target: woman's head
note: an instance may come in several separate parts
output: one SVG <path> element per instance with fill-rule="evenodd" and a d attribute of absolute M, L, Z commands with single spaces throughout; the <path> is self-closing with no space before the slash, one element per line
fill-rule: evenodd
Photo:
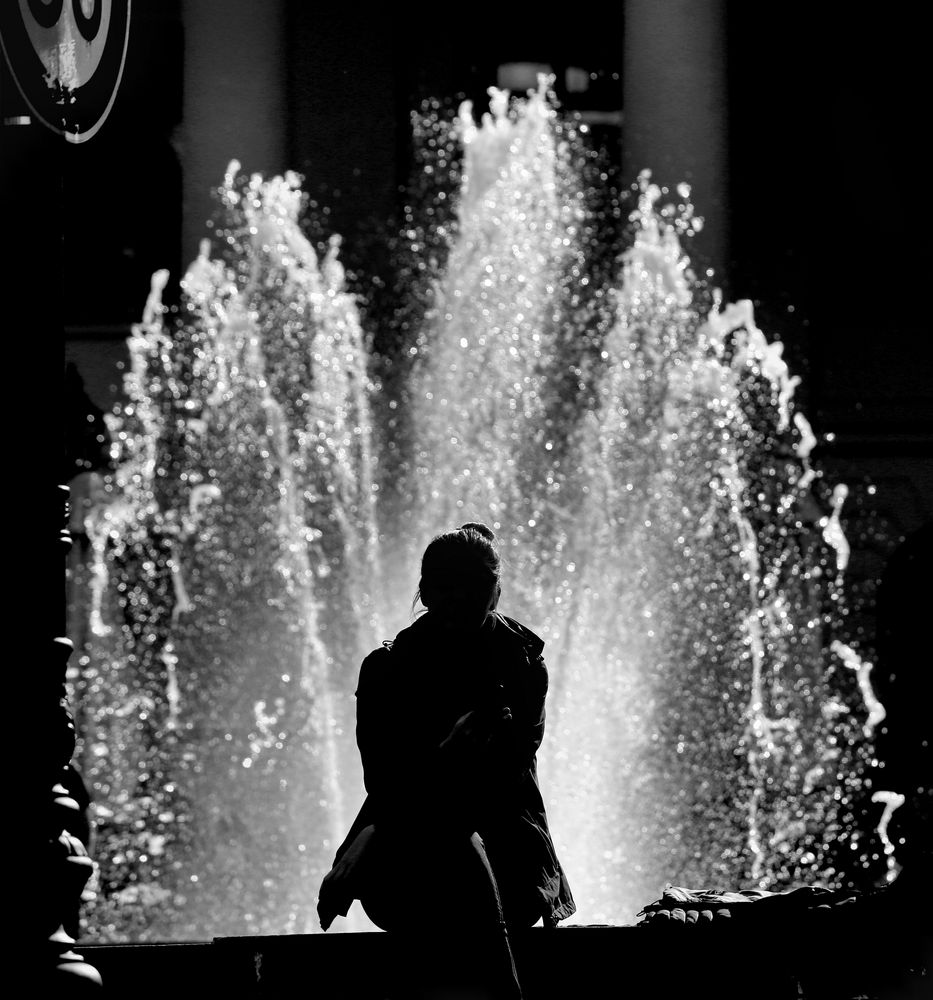
<path fill-rule="evenodd" d="M 500 591 L 500 560 L 494 532 L 483 523 L 469 522 L 454 530 L 442 533 L 431 540 L 422 557 L 421 576 L 416 596 L 442 624 L 459 629 L 479 627 L 496 606 Z"/>

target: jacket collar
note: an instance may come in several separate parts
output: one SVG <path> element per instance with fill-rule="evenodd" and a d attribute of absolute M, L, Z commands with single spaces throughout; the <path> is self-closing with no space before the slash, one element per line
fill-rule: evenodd
<path fill-rule="evenodd" d="M 489 617 L 493 622 L 493 627 L 507 632 L 512 642 L 519 643 L 528 650 L 531 656 L 536 657 L 542 653 L 544 646 L 544 641 L 534 632 L 516 620 L 508 617 L 498 612 L 494 612 Z"/>
<path fill-rule="evenodd" d="M 475 634 L 477 639 L 494 636 L 494 641 L 504 641 L 515 647 L 519 647 L 533 657 L 539 656 L 544 648 L 544 641 L 536 634 L 521 623 L 498 612 L 492 612 L 481 627 Z M 411 625 L 399 632 L 393 644 L 403 650 L 426 641 L 450 641 L 449 636 L 443 630 L 436 628 L 428 611 L 415 620 Z"/>

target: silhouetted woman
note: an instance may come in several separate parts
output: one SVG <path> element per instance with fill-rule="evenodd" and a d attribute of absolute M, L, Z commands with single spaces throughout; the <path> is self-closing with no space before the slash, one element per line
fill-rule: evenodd
<path fill-rule="evenodd" d="M 319 912 L 324 929 L 358 897 L 371 920 L 384 930 L 430 937 L 421 954 L 442 956 L 451 979 L 458 974 L 451 963 L 482 970 L 494 996 L 520 997 L 509 948 L 507 928 L 530 927 L 539 920 L 551 928 L 576 910 L 552 842 L 536 774 L 536 753 L 544 734 L 544 706 L 548 680 L 541 639 L 523 625 L 495 611 L 500 595 L 500 563 L 494 533 L 483 524 L 471 523 L 433 538 L 424 553 L 417 595 L 428 611 L 363 661 L 357 692 L 357 734 L 367 797 L 321 888 Z"/>

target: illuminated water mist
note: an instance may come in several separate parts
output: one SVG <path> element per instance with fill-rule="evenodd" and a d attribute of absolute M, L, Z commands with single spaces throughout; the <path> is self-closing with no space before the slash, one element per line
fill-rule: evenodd
<path fill-rule="evenodd" d="M 88 933 L 113 941 L 313 930 L 316 886 L 362 796 L 352 732 L 353 689 L 361 656 L 404 623 L 420 550 L 432 534 L 468 519 L 491 522 L 504 541 L 503 607 L 546 638 L 552 679 L 541 776 L 557 845 L 577 898 L 579 922 L 628 922 L 667 882 L 738 887 L 844 881 L 882 847 L 852 821 L 879 707 L 857 653 L 840 639 L 841 580 L 849 552 L 840 520 L 845 488 L 828 494 L 809 458 L 816 441 L 793 399 L 797 382 L 745 301 L 726 306 L 695 279 L 681 243 L 699 228 L 685 187 L 671 194 L 642 177 L 632 207 L 628 248 L 605 269 L 579 132 L 559 118 L 543 90 L 517 102 L 494 90 L 490 113 L 477 125 L 467 105 L 452 124 L 437 113 L 419 120 L 421 183 L 455 202 L 448 220 L 410 210 L 397 309 L 397 355 L 373 358 L 333 242 L 320 258 L 299 227 L 303 201 L 296 177 L 243 179 L 233 163 L 221 191 L 223 221 L 185 276 L 183 305 L 175 316 L 160 306 L 161 273 L 132 340 L 126 405 L 110 420 L 117 470 L 84 518 L 95 556 L 81 615 L 91 625 L 73 681 L 82 709 L 82 768 L 94 791 L 101 872 Z M 889 817 L 898 795 L 877 791 Z"/>
<path fill-rule="evenodd" d="M 94 787 L 103 878 L 92 920 L 109 935 L 160 938 L 306 929 L 316 890 L 359 789 L 350 777 L 353 679 L 346 665 L 361 658 L 378 632 L 369 582 L 378 571 L 365 359 L 357 309 L 345 290 L 335 242 L 321 262 L 296 225 L 301 199 L 296 177 L 239 184 L 233 163 L 221 194 L 228 228 L 217 234 L 219 257 L 211 260 L 208 242 L 185 276 L 181 321 L 170 324 L 158 296 L 167 276 L 161 272 L 130 344 L 132 368 L 124 383 L 129 401 L 110 422 L 117 465 L 109 504 L 97 507 L 88 527 L 97 552 L 108 542 L 109 590 L 92 601 L 99 624 L 85 655 L 78 696 L 87 714 L 81 765 Z"/>

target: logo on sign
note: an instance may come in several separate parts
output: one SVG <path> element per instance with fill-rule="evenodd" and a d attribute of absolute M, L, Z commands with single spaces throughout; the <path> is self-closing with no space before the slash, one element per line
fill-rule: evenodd
<path fill-rule="evenodd" d="M 92 137 L 104 123 L 113 105 L 122 76 L 127 47 L 130 17 L 130 0 L 4 0 L 0 5 L 0 40 L 8 64 L 19 89 L 35 117 L 71 142 L 82 142 Z"/>

